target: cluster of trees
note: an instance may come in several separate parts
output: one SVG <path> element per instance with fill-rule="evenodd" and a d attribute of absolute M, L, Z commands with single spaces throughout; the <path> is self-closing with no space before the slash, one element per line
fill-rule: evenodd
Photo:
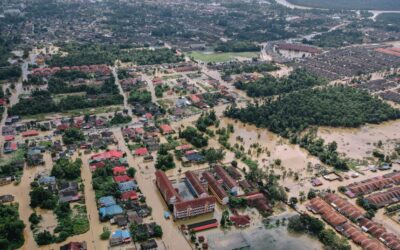
<path fill-rule="evenodd" d="M 306 233 L 318 238 L 324 245 L 330 249 L 335 250 L 350 250 L 351 248 L 346 239 L 339 237 L 333 230 L 329 229 L 325 229 L 324 223 L 320 220 L 306 214 L 301 214 L 303 215 L 298 215 L 294 216 L 289 219 L 288 228 L 290 230 L 299 233 Z"/>
<path fill-rule="evenodd" d="M 229 42 L 220 43 L 215 46 L 214 50 L 217 52 L 240 52 L 259 51 L 260 49 L 260 47 L 256 44 L 250 41 L 227 41 Z"/>
<path fill-rule="evenodd" d="M 109 79 L 105 80 L 101 87 L 96 87 L 83 84 L 81 85 L 70 85 L 66 79 L 54 76 L 48 80 L 48 91 L 53 94 L 72 93 L 81 92 L 85 92 L 89 95 L 95 95 L 108 94 L 115 95 L 119 94 L 118 88 L 115 84 L 115 79 L 112 75 Z"/>
<path fill-rule="evenodd" d="M 304 69 L 298 68 L 291 73 L 288 77 L 276 78 L 272 76 L 265 76 L 265 77 L 255 81 L 247 83 L 241 81 L 235 82 L 235 87 L 242 90 L 245 90 L 248 96 L 255 97 L 269 96 L 292 92 L 312 87 L 319 85 L 326 84 L 327 81 L 315 75 L 310 73 Z"/>
<path fill-rule="evenodd" d="M 69 54 L 65 56 L 60 55 L 55 55 L 45 62 L 51 66 L 76 66 L 85 65 L 104 64 L 113 65 L 116 60 L 120 60 L 123 62 L 132 62 L 141 65 L 146 65 L 168 63 L 173 63 L 183 61 L 183 56 L 177 56 L 175 50 L 163 48 L 154 50 L 130 48 L 110 45 L 103 45 L 91 43 L 86 44 L 67 44 L 63 46 L 63 50 Z"/>
<path fill-rule="evenodd" d="M 232 65 L 232 67 L 223 69 L 223 73 L 224 75 L 228 75 L 245 73 L 262 72 L 268 72 L 272 71 L 279 70 L 279 66 L 269 63 L 261 63 L 259 64 L 248 64 Z"/>
<path fill-rule="evenodd" d="M 132 117 L 128 115 L 124 115 L 120 113 L 116 113 L 112 119 L 111 118 L 110 124 L 113 125 L 123 124 L 128 123 L 132 121 Z"/>
<path fill-rule="evenodd" d="M 356 201 L 357 205 L 364 208 L 367 212 L 365 215 L 365 217 L 370 218 L 370 219 L 374 217 L 378 209 L 378 207 L 374 204 L 368 202 L 368 200 L 363 197 L 358 197 Z"/>
<path fill-rule="evenodd" d="M 291 3 L 299 5 L 317 8 L 337 9 L 341 10 L 345 9 L 352 10 L 356 9 L 367 10 L 400 10 L 400 3 L 396 0 L 351 0 L 353 1 L 341 0 L 330 1 L 328 0 L 287 0 Z"/>
<path fill-rule="evenodd" d="M 196 122 L 196 127 L 199 131 L 204 132 L 206 132 L 207 128 L 208 127 L 216 124 L 217 122 L 217 118 L 216 114 L 214 110 L 209 111 L 203 112 Z"/>
<path fill-rule="evenodd" d="M 291 138 L 291 142 L 298 144 L 302 147 L 307 149 L 311 154 L 318 157 L 322 162 L 326 164 L 334 167 L 340 170 L 349 170 L 349 166 L 345 160 L 339 157 L 337 150 L 337 143 L 334 141 L 325 145 L 324 140 L 316 136 L 316 130 L 311 130 L 302 136 L 300 134 L 299 136 L 295 135 Z"/>
<path fill-rule="evenodd" d="M 20 77 L 22 72 L 20 67 L 18 66 L 12 66 L 8 61 L 8 60 L 11 55 L 11 53 L 10 53 L 13 48 L 16 41 L 8 40 L 7 40 L 1 36 L 0 37 L 0 80 L 3 80 L 12 78 L 16 78 Z"/>
<path fill-rule="evenodd" d="M 21 76 L 22 72 L 20 67 L 16 66 L 8 66 L 6 67 L 0 67 L 0 80 L 11 79 L 19 78 Z"/>
<path fill-rule="evenodd" d="M 208 138 L 206 137 L 195 128 L 190 126 L 189 126 L 185 128 L 185 130 L 179 132 L 179 137 L 182 138 L 183 138 L 194 146 L 198 148 L 200 148 L 204 147 L 208 145 Z"/>
<path fill-rule="evenodd" d="M 58 179 L 74 180 L 80 177 L 81 175 L 82 160 L 79 158 L 74 161 L 71 161 L 65 158 L 60 158 L 54 165 L 51 171 L 51 175 L 56 177 Z"/>
<path fill-rule="evenodd" d="M 89 229 L 89 222 L 86 216 L 86 207 L 80 207 L 81 211 L 78 212 L 78 215 L 73 215 L 73 213 L 69 203 L 67 202 L 59 202 L 53 211 L 56 215 L 58 223 L 57 227 L 54 229 L 54 233 L 58 234 L 57 236 L 50 233 L 49 231 L 45 230 L 36 234 L 35 239 L 38 245 L 46 245 L 51 244 L 57 242 L 57 243 L 65 241 L 69 237 L 74 235 L 78 235 L 87 232 Z M 34 223 L 38 223 L 41 219 L 36 216 L 35 217 L 33 213 L 30 217 Z M 80 213 L 83 212 L 83 214 Z"/>
<path fill-rule="evenodd" d="M 98 90 L 94 89 L 93 93 L 89 91 L 90 87 L 79 87 L 79 90 L 84 90 L 94 98 L 90 98 L 86 95 L 82 96 L 78 95 L 69 95 L 61 99 L 58 103 L 53 100 L 50 92 L 45 90 L 37 90 L 33 91 L 30 99 L 22 99 L 8 111 L 10 115 L 32 115 L 44 113 L 63 112 L 76 109 L 101 107 L 102 106 L 119 105 L 123 103 L 123 97 L 118 93 L 114 93 L 114 83 L 106 84 L 106 83 Z M 48 88 L 52 91 L 58 92 L 63 91 L 70 92 L 71 87 L 66 86 L 63 90 L 63 85 L 54 84 L 56 85 Z M 57 88 L 61 85 L 61 89 Z M 75 88 L 72 92 L 76 92 Z M 105 92 L 110 90 L 112 92 Z"/>
<path fill-rule="evenodd" d="M 155 85 L 155 89 L 154 87 L 156 97 L 160 98 L 164 96 L 163 95 L 164 92 L 169 90 L 171 88 L 167 85 L 157 85 L 156 87 Z"/>
<path fill-rule="evenodd" d="M 84 141 L 85 139 L 85 137 L 82 131 L 78 128 L 70 127 L 65 130 L 62 136 L 62 137 L 64 144 L 69 145 L 79 142 Z"/>
<path fill-rule="evenodd" d="M 357 30 L 344 30 L 339 29 L 329 32 L 327 32 L 317 35 L 310 40 L 305 39 L 302 41 L 303 43 L 321 47 L 336 48 L 353 44 L 361 44 L 363 41 L 363 37 L 364 39 L 363 33 Z"/>
<path fill-rule="evenodd" d="M 34 182 L 30 185 L 34 188 L 29 192 L 30 198 L 30 206 L 33 208 L 39 207 L 43 209 L 53 209 L 56 207 L 58 200 L 57 196 L 53 194 L 51 190 L 43 188 L 42 186 L 39 186 L 37 182 Z"/>
<path fill-rule="evenodd" d="M 0 249 L 8 250 L 17 249 L 23 245 L 24 241 L 24 237 L 23 233 L 25 225 L 21 219 L 20 221 L 18 210 L 18 205 L 13 204 L 11 205 L 6 205 L 0 204 Z"/>
<path fill-rule="evenodd" d="M 112 172 L 113 165 L 109 163 L 106 163 L 106 166 L 101 168 L 97 168 L 93 173 L 92 178 L 92 184 L 93 188 L 95 191 L 96 199 L 99 199 L 101 197 L 110 195 L 115 197 L 118 198 L 122 195 L 118 187 L 118 184 L 114 181 L 112 177 L 113 175 L 113 170 Z"/>
<path fill-rule="evenodd" d="M 223 149 L 221 148 L 219 149 L 212 148 L 208 149 L 203 149 L 201 152 L 201 153 L 204 157 L 206 162 L 213 163 L 219 162 L 223 160 L 225 156 L 225 153 Z"/>
<path fill-rule="evenodd" d="M 128 98 L 129 103 L 134 104 L 134 103 L 147 104 L 151 102 L 152 100 L 151 93 L 147 90 L 133 89 L 135 90 L 132 90 L 129 96 L 129 100 Z"/>
<path fill-rule="evenodd" d="M 150 235 L 148 231 L 149 230 L 144 230 L 145 225 L 139 225 L 135 223 L 132 223 L 129 228 L 133 239 L 134 239 L 135 242 L 142 242 L 147 240 L 152 237 L 162 238 L 163 233 L 162 229 L 160 225 L 155 225 L 154 230 L 152 231 L 154 231 L 153 235 Z"/>
<path fill-rule="evenodd" d="M 383 102 L 377 98 L 371 96 L 366 92 L 353 88 L 342 86 L 333 86 L 331 87 L 312 89 L 307 89 L 302 91 L 294 92 L 288 94 L 275 100 L 269 99 L 263 104 L 250 104 L 245 108 L 240 109 L 233 106 L 224 111 L 226 116 L 238 119 L 244 122 L 252 123 L 260 127 L 265 127 L 285 137 L 289 137 L 293 133 L 300 132 L 312 125 L 320 126 L 349 127 L 356 127 L 366 123 L 377 123 L 388 120 L 400 118 L 400 111 Z"/>
<path fill-rule="evenodd" d="M 155 166 L 158 169 L 160 169 L 164 171 L 175 168 L 175 166 L 174 159 L 172 154 L 168 152 L 168 146 L 165 144 L 161 144 L 159 149 L 157 153 L 157 158 Z"/>

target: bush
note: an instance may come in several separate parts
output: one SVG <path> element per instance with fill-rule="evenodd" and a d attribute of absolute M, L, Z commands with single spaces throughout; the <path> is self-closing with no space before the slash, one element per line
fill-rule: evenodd
<path fill-rule="evenodd" d="M 108 228 L 104 227 L 103 229 L 103 233 L 100 235 L 100 239 L 103 240 L 108 240 L 110 238 L 111 234 L 111 232 Z"/>

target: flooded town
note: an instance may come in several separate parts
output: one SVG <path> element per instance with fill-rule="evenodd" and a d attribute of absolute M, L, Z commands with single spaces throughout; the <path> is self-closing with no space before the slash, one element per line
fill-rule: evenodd
<path fill-rule="evenodd" d="M 393 0 L 380 1 L 274 0 L 220 0 L 210 1 L 188 0 L 2 0 L 0 11 L 0 249 L 45 250 L 131 250 L 242 249 L 301 250 L 400 249 L 400 2 Z"/>

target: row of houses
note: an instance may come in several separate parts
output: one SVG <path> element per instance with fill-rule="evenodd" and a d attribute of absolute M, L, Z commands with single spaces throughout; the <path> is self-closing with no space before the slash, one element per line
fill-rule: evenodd
<path fill-rule="evenodd" d="M 308 210 L 312 211 L 313 213 L 321 215 L 322 219 L 330 225 L 337 231 L 346 237 L 351 239 L 355 244 L 359 245 L 362 249 L 367 250 L 382 250 L 386 249 L 380 242 L 375 239 L 372 239 L 360 229 L 351 222 L 346 219 L 346 217 L 339 213 L 321 198 L 316 196 L 315 198 L 311 199 L 309 204 L 306 206 Z"/>
<path fill-rule="evenodd" d="M 337 211 L 354 222 L 358 224 L 363 231 L 368 233 L 375 238 L 379 240 L 388 247 L 395 250 L 400 249 L 400 239 L 396 234 L 388 232 L 384 226 L 380 224 L 365 217 L 365 212 L 347 200 L 343 198 L 336 194 L 330 193 L 324 193 L 320 195 L 325 201 Z"/>
<path fill-rule="evenodd" d="M 387 188 L 389 188 L 395 185 L 399 185 L 400 183 L 400 172 L 394 172 L 392 173 L 386 174 L 382 176 L 376 177 L 371 178 L 360 182 L 356 182 L 349 185 L 345 187 L 346 189 L 345 193 L 348 197 L 352 198 L 363 195 L 367 194 Z"/>

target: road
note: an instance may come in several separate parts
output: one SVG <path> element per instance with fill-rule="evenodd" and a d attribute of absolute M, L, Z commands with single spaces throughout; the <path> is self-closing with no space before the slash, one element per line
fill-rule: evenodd
<path fill-rule="evenodd" d="M 124 108 L 124 109 L 128 111 L 128 115 L 132 117 L 132 110 L 128 102 L 128 97 L 126 93 L 124 93 L 124 92 L 121 85 L 119 81 L 117 69 L 117 67 L 115 66 L 111 68 L 112 70 L 113 75 L 115 79 L 115 83 L 118 87 L 121 95 L 123 96 Z"/>

